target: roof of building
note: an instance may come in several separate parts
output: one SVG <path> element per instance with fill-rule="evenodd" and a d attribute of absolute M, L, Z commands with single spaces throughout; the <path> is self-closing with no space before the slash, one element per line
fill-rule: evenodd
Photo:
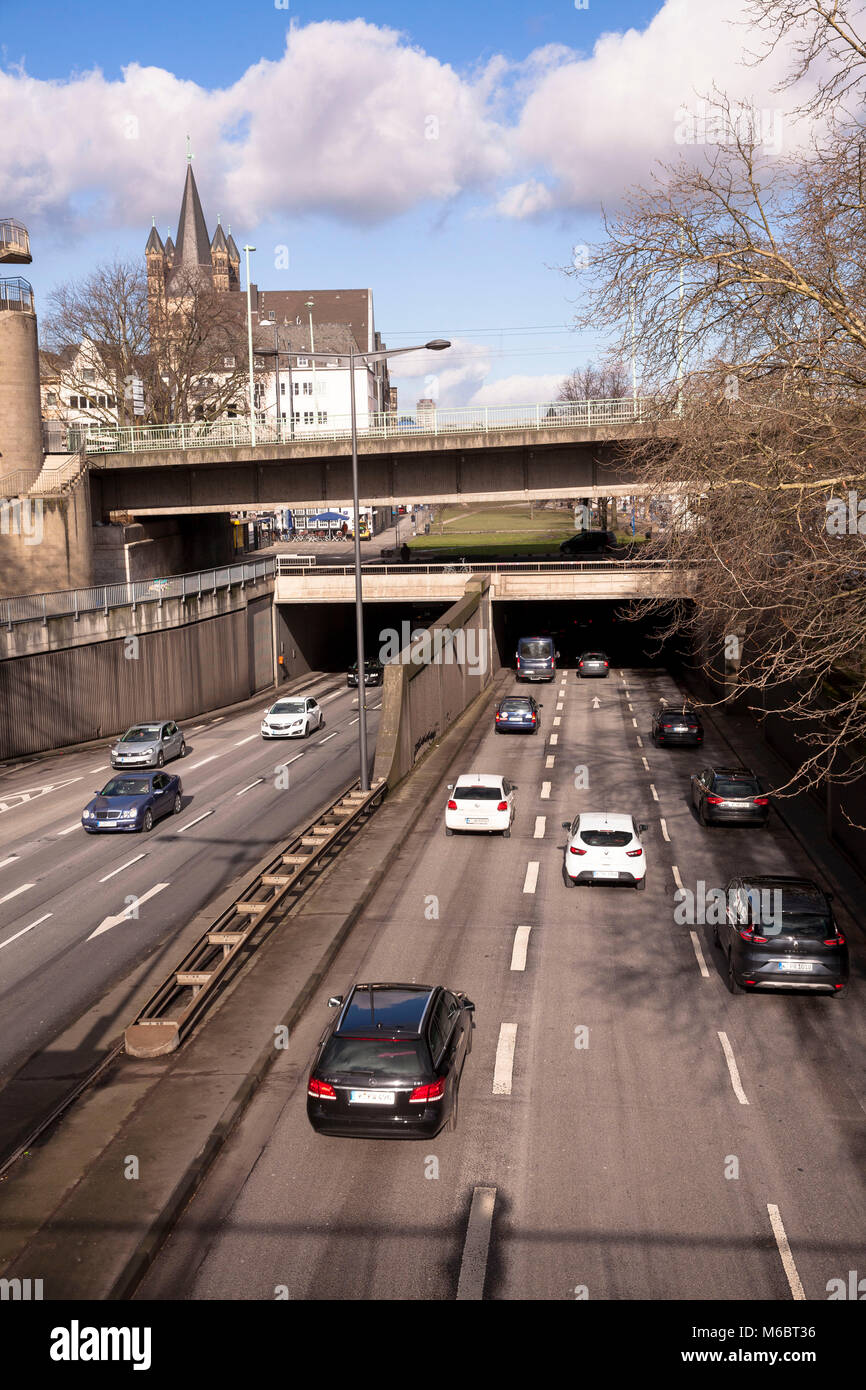
<path fill-rule="evenodd" d="M 255 304 L 261 316 L 265 318 L 271 310 L 275 311 L 277 322 L 281 324 L 286 320 L 291 324 L 309 327 L 310 311 L 306 306 L 306 301 L 313 300 L 312 314 L 314 336 L 318 348 L 319 326 L 328 323 L 348 324 L 360 349 L 364 351 L 374 349 L 374 337 L 372 292 L 369 288 L 330 290 L 260 290 L 256 287 Z"/>
<path fill-rule="evenodd" d="M 225 234 L 219 221 L 211 242 L 211 251 L 215 250 L 228 252 L 228 246 Z"/>
<path fill-rule="evenodd" d="M 164 250 L 164 246 L 155 225 L 153 224 L 146 244 L 145 253 L 156 252 L 161 254 Z"/>
<path fill-rule="evenodd" d="M 212 273 L 211 245 L 191 163 L 188 163 L 179 221 L 172 280 L 181 274 L 196 275 L 203 268 Z"/>
<path fill-rule="evenodd" d="M 302 356 L 310 350 L 309 324 L 287 324 L 260 318 L 258 325 L 254 325 L 254 344 L 272 350 L 274 346 L 274 328 L 277 327 L 277 340 L 280 351 Z M 362 351 L 349 326 L 344 323 L 323 323 L 314 325 L 315 352 L 333 352 L 335 356 L 347 355 L 352 348 L 357 352 Z"/>

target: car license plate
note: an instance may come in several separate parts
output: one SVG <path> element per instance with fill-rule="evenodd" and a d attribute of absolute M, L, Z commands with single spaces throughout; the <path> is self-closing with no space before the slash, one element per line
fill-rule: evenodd
<path fill-rule="evenodd" d="M 349 1103 L 388 1105 L 394 1105 L 396 1097 L 394 1091 L 380 1090 L 350 1090 Z"/>
<path fill-rule="evenodd" d="M 484 817 L 466 817 L 466 825 L 484 825 L 488 824 L 488 818 Z"/>
<path fill-rule="evenodd" d="M 593 879 L 618 879 L 618 872 L 607 870 L 597 870 L 593 872 Z"/>
<path fill-rule="evenodd" d="M 777 967 L 779 971 L 796 973 L 807 972 L 812 972 L 814 967 L 812 962 L 802 962 L 795 960 L 785 960 L 777 963 Z"/>
<path fill-rule="evenodd" d="M 676 725 L 678 726 L 673 726 L 671 731 L 675 733 L 683 733 L 688 732 L 687 726 L 683 725 Z"/>

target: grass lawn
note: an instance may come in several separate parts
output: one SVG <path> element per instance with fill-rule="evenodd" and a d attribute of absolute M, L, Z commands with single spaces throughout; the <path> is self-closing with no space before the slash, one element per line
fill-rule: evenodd
<path fill-rule="evenodd" d="M 440 508 L 430 534 L 420 534 L 407 542 L 411 551 L 436 552 L 436 557 L 444 561 L 464 556 L 468 559 L 478 559 L 527 555 L 557 557 L 561 542 L 575 533 L 572 512 L 535 507 L 531 517 L 528 503 L 506 504 L 451 505 Z M 630 528 L 616 531 L 618 542 L 644 541 L 642 530 L 633 539 Z"/>

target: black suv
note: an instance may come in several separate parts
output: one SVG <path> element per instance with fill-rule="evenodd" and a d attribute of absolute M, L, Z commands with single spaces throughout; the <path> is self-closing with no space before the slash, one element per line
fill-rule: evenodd
<path fill-rule="evenodd" d="M 462 993 L 418 984 L 355 984 L 346 1001 L 338 995 L 327 1002 L 340 1012 L 321 1038 L 308 1083 L 307 1114 L 313 1129 L 325 1135 L 374 1138 L 431 1138 L 445 1126 L 456 1129 L 460 1076 L 471 1046 L 475 1004 Z"/>
<path fill-rule="evenodd" d="M 672 705 L 664 699 L 653 716 L 651 734 L 654 745 L 702 745 L 704 736 L 703 725 L 697 712 L 688 704 Z"/>
<path fill-rule="evenodd" d="M 615 533 L 607 530 L 586 530 L 577 533 L 560 544 L 559 550 L 561 555 L 572 558 L 610 553 L 618 548 Z"/>
<path fill-rule="evenodd" d="M 375 659 L 365 660 L 364 686 L 371 686 L 383 685 L 383 664 Z M 356 660 L 347 670 L 347 687 L 358 687 L 358 664 Z"/>
<path fill-rule="evenodd" d="M 769 818 L 769 798 L 763 794 L 759 779 L 750 768 L 740 767 L 709 767 L 691 776 L 691 790 L 692 802 L 703 825 L 716 824 L 751 824 L 767 827 Z"/>
<path fill-rule="evenodd" d="M 725 891 L 725 921 L 714 926 L 714 942 L 726 953 L 728 986 L 733 995 L 758 986 L 779 988 L 792 987 L 828 991 L 838 996 L 847 993 L 849 974 L 849 955 L 845 938 L 835 920 L 831 906 L 832 896 L 812 880 L 782 875 L 754 875 L 731 878 Z"/>

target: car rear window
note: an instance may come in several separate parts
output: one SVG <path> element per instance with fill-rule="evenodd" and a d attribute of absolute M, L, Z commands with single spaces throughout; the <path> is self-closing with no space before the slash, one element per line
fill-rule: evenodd
<path fill-rule="evenodd" d="M 761 927 L 761 934 L 769 936 L 781 933 L 798 937 L 813 938 L 826 936 L 833 925 L 828 914 L 811 913 L 807 914 L 793 914 L 785 911 L 783 906 L 780 928 L 778 921 L 765 921 Z"/>
<path fill-rule="evenodd" d="M 333 1037 L 326 1046 L 319 1069 L 324 1072 L 352 1073 L 386 1077 L 393 1076 L 410 1078 L 426 1072 L 430 1065 L 422 1039 L 360 1038 Z"/>
<path fill-rule="evenodd" d="M 606 658 L 603 653 L 590 652 L 585 654 L 581 659 L 585 661 L 599 661 L 604 662 Z"/>
<path fill-rule="evenodd" d="M 631 831 L 627 830 L 586 829 L 580 831 L 580 837 L 583 842 L 591 846 L 612 848 L 623 847 L 631 841 L 633 837 Z"/>
<path fill-rule="evenodd" d="M 737 778 L 717 776 L 713 781 L 713 791 L 724 797 L 740 798 L 753 796 L 759 794 L 760 788 L 756 778 L 745 777 Z"/>
<path fill-rule="evenodd" d="M 500 709 L 504 711 L 515 711 L 526 712 L 530 711 L 532 707 L 530 703 L 527 699 L 512 698 L 503 700 L 500 704 Z"/>
<path fill-rule="evenodd" d="M 501 787 L 482 785 L 477 786 L 465 784 L 456 787 L 453 792 L 454 800 L 484 800 L 499 801 L 503 795 Z"/>
<path fill-rule="evenodd" d="M 551 639 L 520 639 L 518 646 L 518 653 L 522 659 L 540 659 L 553 657 L 553 643 Z"/>

